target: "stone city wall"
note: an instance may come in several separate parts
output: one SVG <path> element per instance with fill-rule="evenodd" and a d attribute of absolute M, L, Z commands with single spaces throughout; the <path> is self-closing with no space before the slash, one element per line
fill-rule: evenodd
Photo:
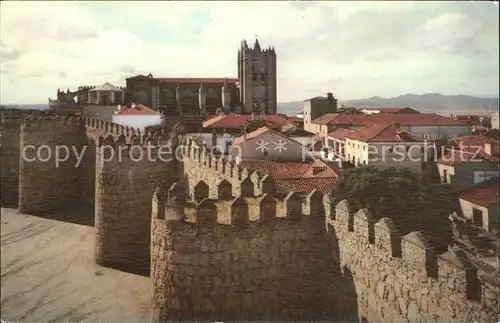
<path fill-rule="evenodd" d="M 1 136 L 0 155 L 1 161 L 0 165 L 1 169 L 1 180 L 0 184 L 1 192 L 1 203 L 2 207 L 17 208 L 19 199 L 19 179 L 20 149 L 21 125 L 25 117 L 41 116 L 46 114 L 44 111 L 36 110 L 12 109 L 2 109 L 0 111 L 0 132 Z"/>
<path fill-rule="evenodd" d="M 371 322 L 491 322 L 499 320 L 499 288 L 498 273 L 484 273 L 471 262 L 464 251 L 451 247 L 446 253 L 437 256 L 424 237 L 420 232 L 414 232 L 402 237 L 389 218 L 383 218 L 375 224 L 368 210 L 362 209 L 353 214 L 349 212 L 348 201 L 343 201 L 336 205 L 334 211 L 328 197 L 325 196 L 326 224 L 333 241 L 338 241 L 338 255 L 341 265 L 352 274 L 358 297 L 358 308 L 361 317 L 365 317 Z"/>
<path fill-rule="evenodd" d="M 170 145 L 170 138 L 161 131 L 142 133 L 136 129 L 121 126 L 103 121 L 90 120 L 89 132 L 96 144 L 95 201 L 95 225 L 97 229 L 96 244 L 96 262 L 101 265 L 142 274 L 149 274 L 150 254 L 151 195 L 160 184 L 171 182 L 174 175 L 178 172 L 176 164 L 169 149 Z"/>
<path fill-rule="evenodd" d="M 19 211 L 26 214 L 41 215 L 50 215 L 64 212 L 81 207 L 82 194 L 80 182 L 84 177 L 80 167 L 79 168 L 75 151 L 80 152 L 86 144 L 85 125 L 81 120 L 70 117 L 36 117 L 31 119 L 25 119 L 21 125 L 20 144 L 21 153 L 19 171 Z"/>
<path fill-rule="evenodd" d="M 153 198 L 152 237 L 152 256 L 151 275 L 153 282 L 152 321 L 204 320 L 219 321 L 263 320 L 268 321 L 309 321 L 356 318 L 357 313 L 345 313 L 347 307 L 341 306 L 348 294 L 338 293 L 334 287 L 336 281 L 341 289 L 340 272 L 330 252 L 329 242 L 324 233 L 324 212 L 307 215 L 301 215 L 301 200 L 294 194 L 280 198 L 265 193 L 257 202 L 241 196 L 215 200 L 206 198 L 200 201 L 184 202 L 182 190 L 176 183 L 165 193 L 158 189 Z"/>

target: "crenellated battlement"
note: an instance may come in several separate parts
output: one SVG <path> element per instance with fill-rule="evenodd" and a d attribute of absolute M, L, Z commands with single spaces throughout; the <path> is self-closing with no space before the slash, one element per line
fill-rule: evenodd
<path fill-rule="evenodd" d="M 358 290 L 358 296 L 369 299 L 372 293 L 378 296 L 380 304 L 387 304 L 386 315 L 394 320 L 395 315 L 406 315 L 412 305 L 417 313 L 410 314 L 429 318 L 431 313 L 443 310 L 441 318 L 455 316 L 456 321 L 486 321 L 494 319 L 498 313 L 500 284 L 497 271 L 491 272 L 484 271 L 478 261 L 456 246 L 451 247 L 443 254 L 437 255 L 421 232 L 413 232 L 402 236 L 390 218 L 382 218 L 376 223 L 367 208 L 351 212 L 348 201 L 344 200 L 333 207 L 329 197 L 325 197 L 326 229 L 338 239 L 339 247 L 339 256 L 341 264 L 351 272 L 355 279 L 359 279 L 367 289 Z M 453 304 L 447 309 L 444 303 L 435 308 L 433 303 L 438 299 L 451 299 Z M 367 317 L 375 317 L 374 308 L 369 304 L 362 304 Z M 398 312 L 390 307 L 397 303 L 398 297 L 404 300 L 404 308 Z M 372 285 L 378 287 L 375 291 L 368 289 Z M 378 286 L 384 281 L 383 286 Z"/>
<path fill-rule="evenodd" d="M 204 147 L 199 147 L 193 139 L 182 142 L 180 147 L 184 164 L 185 177 L 191 189 L 190 198 L 200 202 L 203 198 L 218 199 L 222 197 L 226 199 L 233 198 L 240 196 L 245 197 L 258 197 L 267 194 L 274 196 L 279 190 L 274 181 L 269 175 L 260 173 L 256 171 L 250 171 L 236 163 L 231 155 L 227 156 L 221 155 L 210 151 Z"/>
<path fill-rule="evenodd" d="M 281 196 L 275 196 L 271 193 L 264 193 L 258 196 L 248 196 L 242 195 L 235 197 L 231 195 L 218 194 L 221 198 L 217 199 L 203 198 L 184 201 L 184 189 L 179 189 L 180 183 L 175 183 L 167 190 L 161 190 L 159 187 L 155 192 L 153 198 L 153 218 L 159 220 L 165 220 L 165 214 L 169 214 L 172 208 L 176 209 L 175 213 L 180 215 L 175 220 L 181 220 L 187 224 L 193 224 L 199 226 L 213 226 L 218 224 L 225 226 L 245 226 L 251 223 L 264 223 L 281 219 L 283 220 L 298 219 L 302 218 L 302 205 L 307 199 L 307 203 L 311 203 L 310 199 L 317 196 L 313 194 L 305 196 L 295 192 L 290 192 Z M 315 212 L 314 216 L 323 216 L 323 212 Z M 320 199 L 314 202 L 315 204 L 321 203 Z M 172 220 L 172 218 L 167 217 L 166 220 Z"/>
<path fill-rule="evenodd" d="M 171 136 L 165 133 L 163 129 L 148 129 L 146 132 L 136 128 L 125 126 L 102 120 L 91 118 L 84 118 L 88 136 L 100 145 L 114 145 L 118 146 L 123 145 L 145 145 L 160 146 L 169 144 Z"/>
<path fill-rule="evenodd" d="M 333 266 L 333 262 L 327 254 L 319 258 L 315 256 L 327 249 L 327 241 L 323 234 L 324 212 L 318 212 L 310 216 L 302 216 L 303 197 L 293 192 L 278 196 L 268 193 L 257 196 L 241 196 L 223 195 L 218 198 L 185 199 L 183 181 L 172 184 L 169 188 L 157 188 L 152 198 L 151 237 L 153 298 L 152 303 L 153 322 L 176 321 L 181 319 L 197 321 L 231 321 L 264 319 L 273 321 L 296 320 L 311 321 L 313 315 L 322 311 L 326 317 L 332 317 L 332 302 L 326 286 L 330 286 L 331 274 L 322 268 Z M 285 295 L 286 302 L 277 301 Z"/>
<path fill-rule="evenodd" d="M 78 89 L 80 90 L 87 91 L 95 88 L 98 86 L 92 85 L 86 85 L 82 86 L 79 86 Z"/>

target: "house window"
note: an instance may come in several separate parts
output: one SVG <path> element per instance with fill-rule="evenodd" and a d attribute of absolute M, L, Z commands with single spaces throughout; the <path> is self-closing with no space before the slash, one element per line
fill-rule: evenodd
<path fill-rule="evenodd" d="M 231 143 L 232 142 L 228 141 L 226 143 L 226 153 L 229 153 L 231 145 Z"/>
<path fill-rule="evenodd" d="M 406 152 L 409 152 L 410 148 L 410 146 L 407 146 L 406 148 Z"/>
<path fill-rule="evenodd" d="M 253 81 L 257 81 L 257 73 L 255 72 L 253 73 L 252 74 L 252 79 Z"/>
<path fill-rule="evenodd" d="M 366 160 L 363 160 L 363 164 L 366 165 Z"/>
<path fill-rule="evenodd" d="M 366 151 L 366 146 L 363 146 L 363 151 Z"/>
<path fill-rule="evenodd" d="M 262 155 L 264 156 L 268 156 L 268 152 L 265 150 L 263 150 Z"/>
<path fill-rule="evenodd" d="M 260 80 L 263 81 L 265 81 L 265 73 L 263 72 L 261 72 Z"/>
<path fill-rule="evenodd" d="M 483 225 L 483 213 L 481 210 L 474 208 L 473 207 L 472 221 L 475 226 L 482 227 Z"/>

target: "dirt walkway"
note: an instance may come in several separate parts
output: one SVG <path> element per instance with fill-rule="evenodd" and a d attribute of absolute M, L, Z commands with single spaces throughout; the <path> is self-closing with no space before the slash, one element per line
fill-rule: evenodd
<path fill-rule="evenodd" d="M 149 278 L 138 276 L 100 267 L 94 263 L 94 244 L 95 228 L 45 219 L 32 216 L 19 214 L 16 210 L 1 208 L 1 320 L 20 322 L 144 322 L 148 319 L 149 287 Z"/>

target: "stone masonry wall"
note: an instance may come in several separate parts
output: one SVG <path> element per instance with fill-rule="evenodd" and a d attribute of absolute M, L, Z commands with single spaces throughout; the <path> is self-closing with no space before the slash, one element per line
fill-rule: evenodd
<path fill-rule="evenodd" d="M 323 321 L 340 320 L 351 321 L 357 319 L 356 299 L 352 278 L 341 274 L 338 263 L 331 253 L 332 247 L 329 239 L 325 235 L 322 196 L 314 192 L 305 197 L 294 192 L 275 194 L 275 183 L 268 176 L 254 172 L 250 174 L 230 160 L 213 156 L 190 141 L 181 146 L 185 175 L 182 181 L 171 186 L 166 193 L 158 190 L 153 198 L 151 275 L 153 282 L 152 316 L 154 321 L 203 320 L 308 320 Z M 185 184 L 189 193 L 187 205 L 184 200 Z"/>
<path fill-rule="evenodd" d="M 21 134 L 20 145 L 21 149 L 20 164 L 19 195 L 19 212 L 36 215 L 56 215 L 60 220 L 65 219 L 66 213 L 81 206 L 81 193 L 80 179 L 85 177 L 78 165 L 76 156 L 72 151 L 81 151 L 86 142 L 84 123 L 77 119 L 70 117 L 43 117 L 31 119 L 25 119 L 21 127 Z M 58 151 L 61 160 L 58 165 L 56 161 Z"/>
<path fill-rule="evenodd" d="M 1 180 L 0 184 L 1 192 L 1 206 L 6 207 L 17 208 L 19 200 L 19 175 L 20 153 L 20 140 L 21 124 L 25 117 L 30 117 L 41 116 L 45 115 L 44 111 L 36 110 L 14 109 L 8 109 L 0 108 L 0 135 L 1 141 L 0 154 Z"/>
<path fill-rule="evenodd" d="M 18 204 L 19 194 L 19 172 L 20 150 L 20 143 L 21 119 L 14 119 L 12 120 L 6 120 L 1 123 L 1 150 L 0 154 L 1 158 L 1 180 L 0 184 L 1 192 L 1 207 L 7 207 L 16 208 Z"/>
<path fill-rule="evenodd" d="M 276 204 L 251 221 L 245 199 L 235 198 L 231 201 L 215 201 L 206 199 L 195 205 L 185 206 L 181 197 L 164 197 L 158 192 L 153 200 L 152 235 L 152 269 L 153 290 L 152 311 L 153 321 L 240 321 L 244 320 L 285 321 L 328 321 L 334 319 L 353 319 L 342 312 L 340 297 L 336 300 L 335 280 L 339 280 L 339 272 L 331 255 L 324 252 L 330 249 L 324 232 L 322 215 L 301 216 L 300 213 L 280 218 L 276 218 Z M 300 210 L 300 203 L 295 203 L 294 211 Z M 349 293 L 339 294 L 345 299 Z"/>
<path fill-rule="evenodd" d="M 149 137 L 140 138 L 134 135 L 127 138 L 123 135 L 116 137 L 110 135 L 105 138 L 97 137 L 96 162 L 96 194 L 95 221 L 97 230 L 96 243 L 96 262 L 102 265 L 142 274 L 149 274 L 150 254 L 151 194 L 162 181 L 168 181 L 173 172 L 177 171 L 168 160 L 172 156 L 165 154 L 158 157 L 158 146 L 164 141 Z M 149 141 L 151 149 L 145 146 Z M 112 153 L 114 158 L 109 157 Z"/>
<path fill-rule="evenodd" d="M 327 229 L 333 240 L 338 241 L 339 254 L 341 265 L 352 273 L 358 297 L 358 307 L 360 314 L 371 322 L 490 322 L 499 320 L 499 290 L 498 273 L 485 273 L 477 270 L 463 251 L 452 247 L 444 254 L 436 256 L 421 233 L 415 231 L 401 238 L 390 218 L 384 218 L 374 224 L 367 210 L 363 209 L 354 214 L 349 213 L 347 202 L 343 201 L 336 205 L 334 213 L 328 199 L 325 197 L 325 208 L 328 212 L 327 219 Z"/>

